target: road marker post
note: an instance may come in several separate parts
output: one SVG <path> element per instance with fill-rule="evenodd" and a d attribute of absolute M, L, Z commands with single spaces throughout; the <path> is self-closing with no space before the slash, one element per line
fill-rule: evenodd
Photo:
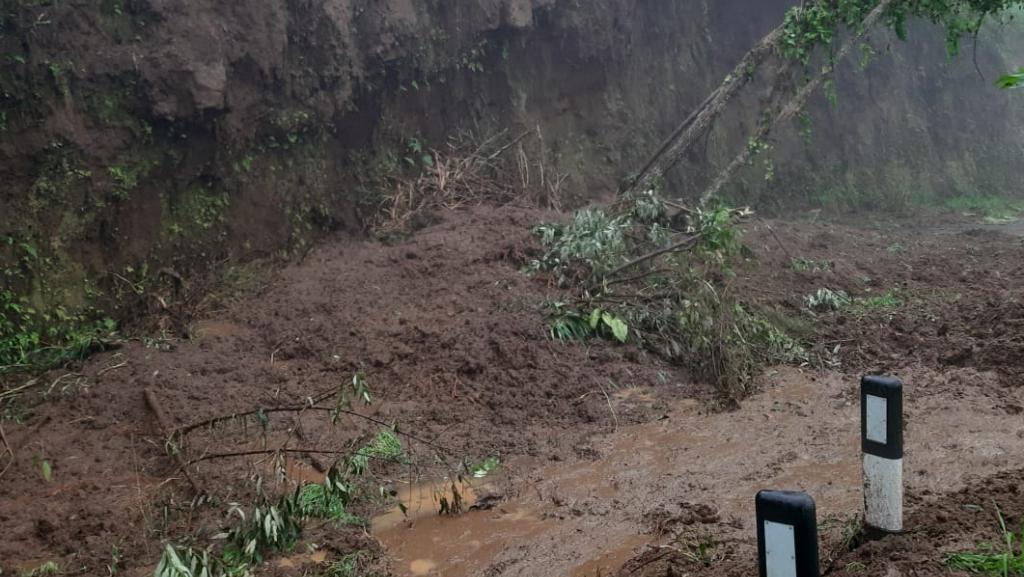
<path fill-rule="evenodd" d="M 903 531 L 903 503 L 904 499 L 903 474 L 903 383 L 897 378 L 880 376 L 864 376 L 861 382 L 861 423 L 864 481 L 865 521 L 867 526 L 889 533 L 897 533 Z"/>
<path fill-rule="evenodd" d="M 818 537 L 815 502 L 807 493 L 786 491 L 760 491 L 756 497 L 756 510 L 760 577 L 820 577 L 819 568 Z"/>

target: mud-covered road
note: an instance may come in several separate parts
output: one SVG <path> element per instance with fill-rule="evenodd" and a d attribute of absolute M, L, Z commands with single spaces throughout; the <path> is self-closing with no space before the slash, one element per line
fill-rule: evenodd
<path fill-rule="evenodd" d="M 297 405 L 363 371 L 375 398 L 363 412 L 473 461 L 500 454 L 502 469 L 473 488 L 486 507 L 455 517 L 436 517 L 428 489 L 442 469 L 430 466 L 431 447 L 409 442 L 406 448 L 420 467 L 413 472 L 384 469 L 379 474 L 414 509 L 408 517 L 380 517 L 369 532 L 321 525 L 307 529 L 294 557 L 270 560 L 260 574 L 326 575 L 331 563 L 358 548 L 372 552 L 372 574 L 468 576 L 749 575 L 753 567 L 753 495 L 761 488 L 801 488 L 816 496 L 824 530 L 823 557 L 836 575 L 854 566 L 860 575 L 937 574 L 948 553 L 994 538 L 994 503 L 1017 525 L 1024 514 L 1020 469 L 1024 460 L 1024 324 L 1022 239 L 1015 228 L 976 224 L 957 215 L 837 224 L 813 219 L 748 223 L 749 256 L 734 280 L 749 304 L 771 312 L 813 344 L 808 366 L 772 368 L 762 379 L 760 392 L 735 411 L 721 412 L 713 390 L 629 346 L 561 344 L 548 339 L 541 304 L 561 293 L 519 272 L 532 251 L 531 226 L 556 215 L 508 208 L 461 212 L 395 246 L 339 237 L 267 279 L 266 288 L 210 313 L 192 340 L 145 339 L 93 358 L 82 368 L 46 376 L 47 400 L 2 423 L 15 460 L 0 481 L 0 569 L 15 574 L 54 559 L 67 574 L 106 575 L 114 557 L 120 575 L 151 575 L 163 542 L 190 536 L 204 540 L 224 527 L 227 504 L 252 498 L 252 474 L 274 475 L 268 458 L 203 460 L 191 474 L 214 498 L 198 503 L 164 445 L 143 391 L 152 390 L 174 426 L 254 408 Z M 908 534 L 851 546 L 842 536 L 858 513 L 860 493 L 856 384 L 866 370 L 898 374 L 907 384 Z M 264 436 L 231 427 L 196 435 L 186 448 L 191 457 L 278 445 L 339 450 L 375 431 L 356 418 L 334 427 L 328 418 L 302 414 L 274 419 Z M 824 286 L 876 303 L 815 316 L 806 311 L 805 296 Z M 292 454 L 280 490 L 322 475 L 326 456 Z M 381 515 L 383 506 L 360 513 Z"/>

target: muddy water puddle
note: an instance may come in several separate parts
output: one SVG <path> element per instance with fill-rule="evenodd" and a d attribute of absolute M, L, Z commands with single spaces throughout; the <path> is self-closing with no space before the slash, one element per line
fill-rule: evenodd
<path fill-rule="evenodd" d="M 694 402 L 680 403 L 665 421 L 621 428 L 594 443 L 599 459 L 538 467 L 496 506 L 450 518 L 436 515 L 439 487 L 418 488 L 415 495 L 401 495 L 411 505 L 409 518 L 393 512 L 375 520 L 373 530 L 395 561 L 394 568 L 399 575 L 458 577 L 491 576 L 590 577 L 611 575 L 647 545 L 660 542 L 659 526 L 712 533 L 720 540 L 753 540 L 752 503 L 757 490 L 772 488 L 806 490 L 816 498 L 820 518 L 857 516 L 862 504 L 857 383 L 838 375 L 783 369 L 772 376 L 773 385 L 732 413 L 702 414 Z M 966 476 L 994 473 L 1024 459 L 1024 422 L 1009 432 L 1000 400 L 962 390 L 948 394 L 936 389 L 917 396 L 912 380 L 907 383 L 907 472 L 909 488 L 946 491 L 961 484 Z M 467 504 L 492 488 L 474 485 L 462 488 Z"/>

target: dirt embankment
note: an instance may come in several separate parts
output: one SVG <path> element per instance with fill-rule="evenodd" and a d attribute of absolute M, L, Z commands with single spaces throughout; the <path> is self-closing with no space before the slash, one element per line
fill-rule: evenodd
<path fill-rule="evenodd" d="M 539 127 L 542 138 L 529 138 L 526 150 L 577 199 L 608 194 L 704 98 L 751 44 L 778 23 L 791 1 L 625 0 L 484 0 L 454 3 L 368 0 L 293 1 L 64 0 L 4 3 L 0 17 L 0 241 L 3 282 L 44 310 L 55 304 L 118 306 L 135 287 L 151 288 L 164 265 L 187 277 L 225 259 L 245 259 L 307 248 L 311 239 L 333 230 L 357 231 L 388 188 L 388 178 L 409 170 L 450 137 L 469 131 L 480 139 L 501 131 Z M 774 190 L 831 191 L 819 202 L 853 190 L 896 192 L 927 189 L 940 194 L 1019 188 L 1016 98 L 980 82 L 970 59 L 947 62 L 940 32 L 920 26 L 911 45 L 895 45 L 887 33 L 875 38 L 878 51 L 868 72 L 844 71 L 837 114 L 822 99 L 813 104 L 814 138 L 809 147 L 794 131 L 779 142 L 777 180 L 767 188 L 758 172 L 734 191 L 752 198 Z M 751 94 L 672 183 L 678 190 L 694 190 L 744 143 L 760 95 Z M 980 38 L 974 59 L 990 77 L 1014 67 L 1005 55 L 1017 53 L 1013 32 L 992 27 Z M 830 174 L 828 182 L 812 181 L 817 174 Z"/>
<path fill-rule="evenodd" d="M 203 461 L 194 474 L 215 498 L 197 505 L 163 444 L 142 393 L 151 388 L 176 425 L 258 407 L 291 406 L 365 372 L 376 400 L 367 414 L 473 459 L 500 454 L 508 464 L 495 509 L 437 523 L 422 521 L 398 536 L 398 543 L 419 544 L 434 529 L 454 547 L 479 546 L 434 560 L 395 547 L 392 568 L 397 575 L 416 567 L 471 566 L 473 575 L 608 574 L 639 553 L 623 574 L 668 575 L 695 570 L 685 553 L 673 540 L 710 535 L 720 542 L 710 574 L 740 575 L 749 568 L 752 544 L 746 504 L 762 484 L 798 486 L 819 496 L 824 509 L 844 519 L 857 511 L 856 435 L 852 431 L 854 388 L 859 372 L 878 369 L 898 373 L 909 382 L 908 477 L 911 490 L 909 536 L 870 544 L 836 558 L 864 564 L 877 575 L 892 561 L 936 563 L 992 528 L 988 513 L 954 515 L 961 503 L 996 500 L 1014 523 L 1021 514 L 1011 475 L 1021 447 L 1021 355 L 988 355 L 987 350 L 1018 351 L 1017 317 L 978 314 L 989 306 L 1013 312 L 1019 301 L 1021 238 L 954 219 L 937 226 L 907 221 L 870 227 L 801 222 L 754 223 L 746 238 L 753 255 L 737 276 L 758 306 L 778 309 L 813 342 L 825 369 L 787 370 L 766 376 L 766 391 L 735 413 L 708 413 L 714 393 L 629 346 L 560 344 L 548 338 L 540 304 L 560 294 L 519 272 L 531 248 L 529 227 L 553 214 L 507 208 L 460 212 L 395 247 L 343 238 L 312 251 L 304 261 L 280 271 L 262 292 L 225 307 L 200 324 L 193 341 L 148 339 L 96 357 L 78 372 L 52 375 L 40 386 L 52 399 L 3 427 L 15 458 L 0 482 L 0 567 L 11 572 L 56 559 L 69 573 L 102 574 L 116 550 L 125 575 L 149 573 L 165 539 L 214 535 L 225 524 L 225 503 L 252 500 L 254 472 L 272 480 L 274 463 L 263 457 Z M 265 435 L 229 426 L 193 437 L 185 448 L 189 457 L 277 446 L 344 448 L 375 430 L 356 418 L 334 427 L 326 417 L 274 417 Z M 366 536 L 319 528 L 303 538 L 326 554 L 290 564 L 273 562 L 261 571 L 294 576 L 359 548 L 379 548 Z M 800 310 L 804 296 L 825 285 L 861 298 L 893 292 L 900 302 L 811 316 Z M 301 453 L 288 460 L 290 482 L 320 476 L 330 457 Z M 792 270 L 792 258 L 832 263 L 817 272 Z M 430 461 L 431 448 L 407 441 L 417 459 Z M 410 480 L 407 472 L 384 472 L 397 489 Z M 761 445 L 783 439 L 793 448 Z M 950 350 L 972 350 L 950 361 Z M 467 526 L 478 540 L 459 537 Z M 949 274 L 952 262 L 966 274 Z M 944 434 L 956 422 L 956 439 Z"/>

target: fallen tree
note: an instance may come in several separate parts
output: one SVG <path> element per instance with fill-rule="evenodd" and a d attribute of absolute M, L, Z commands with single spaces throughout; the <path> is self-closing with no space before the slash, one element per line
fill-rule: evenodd
<path fill-rule="evenodd" d="M 1024 0 L 806 0 L 788 11 L 782 24 L 763 37 L 740 61 L 721 83 L 672 133 L 636 174 L 627 180 L 622 192 L 627 196 L 658 188 L 666 175 L 716 123 L 732 100 L 739 95 L 770 62 L 775 66 L 765 76 L 777 79 L 790 73 L 795 66 L 804 66 L 804 81 L 781 108 L 761 110 L 759 126 L 746 142 L 762 142 L 776 128 L 802 111 L 811 95 L 834 74 L 838 65 L 849 55 L 854 45 L 883 22 L 901 39 L 907 39 L 906 25 L 911 18 L 923 18 L 943 26 L 947 34 L 947 50 L 956 55 L 963 38 L 977 35 L 987 19 L 1024 6 Z M 712 202 L 738 169 L 748 163 L 758 147 L 749 146 L 722 169 L 699 198 L 702 205 Z M 1007 75 L 1000 80 L 1004 86 L 1014 86 L 1017 75 Z"/>

